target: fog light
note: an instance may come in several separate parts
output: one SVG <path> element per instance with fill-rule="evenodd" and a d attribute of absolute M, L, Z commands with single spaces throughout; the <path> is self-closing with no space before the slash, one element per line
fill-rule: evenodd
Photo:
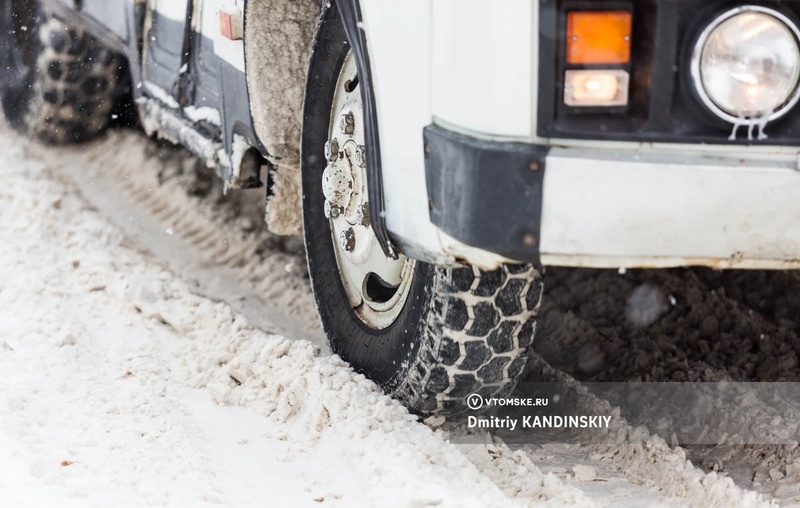
<path fill-rule="evenodd" d="M 627 104 L 628 94 L 629 75 L 626 71 L 618 70 L 567 70 L 565 76 L 564 103 L 569 106 L 577 107 L 584 106 L 623 106 Z"/>
<path fill-rule="evenodd" d="M 742 6 L 723 13 L 708 25 L 699 38 L 692 56 L 691 69 L 694 85 L 702 101 L 717 116 L 733 124 L 754 124 L 773 120 L 783 115 L 795 105 L 800 97 L 798 82 L 800 78 L 800 33 L 794 23 L 782 14 L 774 10 L 757 6 Z"/>

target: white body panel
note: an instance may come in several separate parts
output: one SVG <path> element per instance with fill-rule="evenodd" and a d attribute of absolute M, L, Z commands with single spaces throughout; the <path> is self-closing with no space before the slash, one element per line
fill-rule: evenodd
<path fill-rule="evenodd" d="M 361 0 L 363 24 L 367 41 L 377 106 L 381 148 L 382 175 L 385 194 L 386 223 L 388 228 L 406 251 L 422 248 L 431 256 L 441 252 L 437 230 L 429 221 L 422 139 L 422 128 L 431 122 L 430 95 L 431 71 L 431 0 L 419 0 L 388 3 L 384 0 Z"/>
<path fill-rule="evenodd" d="M 736 267 L 800 266 L 800 173 L 795 168 L 795 157 L 780 157 L 744 160 L 731 157 L 684 154 L 616 155 L 554 148 L 546 160 L 541 238 L 542 262 L 549 264 L 565 264 L 583 266 L 666 266 L 700 264 L 721 268 Z"/>
<path fill-rule="evenodd" d="M 663 266 L 698 264 L 717 267 L 768 268 L 800 267 L 800 172 L 796 171 L 798 150 L 784 147 L 744 147 L 689 145 L 559 140 L 546 159 L 540 247 L 543 264 L 604 267 Z M 431 224 L 427 205 L 422 128 L 432 123 L 479 138 L 548 144 L 552 141 L 536 137 L 536 93 L 538 68 L 537 1 L 513 0 L 491 3 L 474 0 L 412 0 L 388 3 L 383 0 L 361 0 L 361 4 L 376 93 L 380 133 L 386 219 L 389 230 L 407 252 L 440 262 L 457 258 L 488 267 L 504 261 L 501 257 L 469 247 L 447 237 Z"/>
<path fill-rule="evenodd" d="M 470 131 L 490 133 L 495 137 L 529 139 L 532 131 L 532 54 L 532 16 L 533 2 L 529 0 L 509 0 L 488 4 L 481 0 L 434 0 L 432 41 L 432 114 L 439 123 L 455 125 Z"/>
<path fill-rule="evenodd" d="M 416 0 L 388 3 L 383 0 L 361 0 L 363 25 L 366 35 L 377 104 L 381 144 L 381 156 L 387 227 L 406 253 L 439 262 L 452 262 L 456 257 L 481 258 L 481 264 L 497 256 L 467 248 L 453 249 L 459 243 L 445 236 L 430 222 L 425 177 L 422 129 L 433 122 L 458 125 L 468 130 L 493 133 L 493 137 L 528 139 L 532 131 L 532 42 L 531 30 L 533 4 L 528 0 L 512 0 L 492 5 L 487 27 L 486 5 L 476 0 Z"/>

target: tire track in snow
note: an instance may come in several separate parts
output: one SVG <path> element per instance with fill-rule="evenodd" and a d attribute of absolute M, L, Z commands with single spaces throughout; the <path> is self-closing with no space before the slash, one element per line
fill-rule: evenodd
<path fill-rule="evenodd" d="M 305 273 L 305 260 L 300 256 L 278 251 L 261 251 L 259 232 L 242 233 L 243 223 L 259 219 L 239 216 L 226 224 L 213 209 L 212 195 L 207 201 L 190 198 L 186 185 L 172 177 L 159 182 L 159 174 L 193 171 L 194 158 L 186 152 L 159 146 L 138 132 L 111 131 L 105 139 L 89 145 L 62 148 L 64 164 L 52 171 L 55 178 L 65 178 L 79 189 L 84 199 L 100 210 L 118 227 L 124 231 L 128 240 L 138 249 L 151 252 L 181 278 L 191 282 L 196 291 L 212 299 L 228 303 L 263 330 L 311 341 L 323 351 L 327 349 Z"/>

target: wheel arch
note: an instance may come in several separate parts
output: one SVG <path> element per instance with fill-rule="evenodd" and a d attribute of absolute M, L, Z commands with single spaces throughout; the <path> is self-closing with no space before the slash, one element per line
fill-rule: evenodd
<path fill-rule="evenodd" d="M 360 28 L 362 21 L 359 0 L 339 0 L 328 2 L 317 0 L 278 0 L 270 2 L 258 2 L 251 0 L 245 4 L 244 44 L 248 95 L 253 126 L 257 137 L 274 164 L 272 194 L 268 200 L 267 221 L 271 230 L 277 233 L 290 234 L 300 233 L 302 226 L 302 198 L 300 188 L 300 154 L 302 119 L 306 80 L 311 55 L 317 46 L 317 40 L 323 23 L 329 21 L 331 9 L 338 9 L 348 39 L 356 58 L 365 110 L 370 208 L 374 231 L 383 250 L 389 257 L 396 257 L 385 223 L 377 112 L 373 90 L 368 48 L 364 32 Z"/>

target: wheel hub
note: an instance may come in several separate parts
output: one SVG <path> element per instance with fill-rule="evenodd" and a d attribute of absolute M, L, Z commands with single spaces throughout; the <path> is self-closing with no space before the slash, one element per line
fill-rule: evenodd
<path fill-rule="evenodd" d="M 325 197 L 324 214 L 329 221 L 339 273 L 350 303 L 356 314 L 368 326 L 379 329 L 389 326 L 397 317 L 405 304 L 410 288 L 415 261 L 401 256 L 394 260 L 385 256 L 372 229 L 368 198 L 366 172 L 367 167 L 362 103 L 354 57 L 350 53 L 345 61 L 336 86 L 329 127 L 329 139 L 323 148 L 327 164 L 322 176 L 322 191 Z"/>
<path fill-rule="evenodd" d="M 338 151 L 339 145 L 338 140 L 332 139 L 326 143 L 326 152 L 331 151 L 332 155 L 327 157 L 329 162 L 323 174 L 322 188 L 326 201 L 326 219 L 331 217 L 330 210 L 336 210 L 335 214 L 346 213 L 352 213 L 352 207 L 360 200 L 360 192 L 356 184 L 360 178 L 360 169 L 354 161 L 355 143 L 352 139 L 347 141 L 340 151 Z M 334 154 L 333 149 L 338 149 Z"/>

